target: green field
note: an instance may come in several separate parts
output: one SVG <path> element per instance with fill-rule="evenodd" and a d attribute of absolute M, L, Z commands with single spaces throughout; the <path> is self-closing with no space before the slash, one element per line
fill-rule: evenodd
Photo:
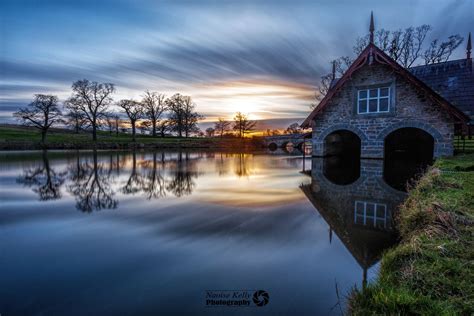
<path fill-rule="evenodd" d="M 369 284 L 365 289 L 355 289 L 350 297 L 349 312 L 355 315 L 474 315 L 474 154 L 457 156 L 447 159 L 439 159 L 410 192 L 408 198 L 401 208 L 397 222 L 402 240 L 400 244 L 383 255 L 379 277 L 373 284 Z"/>
<path fill-rule="evenodd" d="M 153 137 L 149 135 L 136 134 L 136 143 L 145 145 L 178 147 L 182 146 L 187 147 L 203 147 L 222 146 L 228 144 L 236 144 L 240 140 L 232 139 L 209 138 L 203 137 L 189 137 L 189 138 L 169 136 L 165 137 Z M 41 142 L 41 135 L 39 131 L 33 128 L 4 125 L 0 127 L 0 148 L 7 149 L 23 148 L 27 146 L 39 147 Z M 88 147 L 92 146 L 92 137 L 91 133 L 82 132 L 78 134 L 62 129 L 54 129 L 48 132 L 46 143 L 49 148 Z M 110 145 L 127 146 L 133 143 L 132 135 L 124 133 L 115 134 L 103 131 L 98 131 L 97 138 L 97 144 Z"/>

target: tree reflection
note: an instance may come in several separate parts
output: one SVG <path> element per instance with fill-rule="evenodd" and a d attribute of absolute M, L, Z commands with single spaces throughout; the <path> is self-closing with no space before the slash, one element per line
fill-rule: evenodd
<path fill-rule="evenodd" d="M 24 174 L 17 179 L 17 182 L 29 187 L 33 187 L 33 192 L 37 193 L 41 201 L 60 199 L 62 195 L 60 189 L 65 180 L 66 172 L 58 172 L 51 168 L 50 165 L 46 150 L 44 150 L 42 154 L 42 166 L 26 170 L 24 170 Z"/>
<path fill-rule="evenodd" d="M 234 167 L 235 174 L 239 177 L 247 177 L 250 175 L 250 171 L 248 163 L 248 156 L 247 154 L 239 153 L 241 154 L 237 154 L 238 158 L 234 159 L 235 165 L 235 169 Z"/>
<path fill-rule="evenodd" d="M 157 157 L 157 153 L 153 153 L 153 157 L 151 161 L 137 161 L 135 151 L 132 155 L 132 171 L 126 183 L 121 190 L 125 194 L 136 194 L 142 192 L 147 199 L 153 199 L 165 197 L 169 193 L 179 197 L 191 194 L 195 186 L 193 179 L 199 175 L 196 171 L 195 160 L 190 159 L 189 153 L 179 153 L 176 159 L 166 161 L 164 152 L 161 155 L 161 164 Z M 171 171 L 167 174 L 163 171 L 167 169 Z M 137 165 L 144 167 L 139 169 Z M 143 169 L 147 169 L 146 174 Z"/>
<path fill-rule="evenodd" d="M 183 153 L 179 153 L 178 158 L 176 162 L 176 166 L 172 174 L 172 178 L 167 184 L 166 189 L 177 197 L 180 197 L 191 194 L 196 184 L 192 179 L 197 178 L 198 174 L 196 170 L 195 161 L 189 159 L 189 153 L 185 153 L 185 157 L 183 160 Z"/>
<path fill-rule="evenodd" d="M 81 163 L 78 155 L 75 166 L 70 167 L 70 175 L 71 183 L 68 187 L 68 191 L 76 198 L 76 209 L 89 213 L 95 210 L 108 209 L 113 209 L 117 207 L 118 201 L 113 198 L 114 194 L 110 184 L 111 176 L 109 170 L 105 170 L 104 163 L 98 163 L 97 152 L 95 149 L 93 155 L 93 162 L 87 161 Z"/>
<path fill-rule="evenodd" d="M 216 168 L 219 176 L 225 175 L 228 173 L 228 169 L 222 153 L 220 153 L 219 159 L 215 158 Z"/>
<path fill-rule="evenodd" d="M 153 158 L 151 167 L 151 171 L 143 178 L 142 185 L 142 189 L 145 194 L 147 199 L 166 197 L 166 182 L 161 172 L 158 171 L 157 166 L 158 165 L 157 160 L 157 154 L 155 151 L 153 154 Z M 161 153 L 161 164 L 164 165 L 164 153 Z"/>
<path fill-rule="evenodd" d="M 144 180 L 142 175 L 140 174 L 142 173 L 137 172 L 137 166 L 136 153 L 137 152 L 133 151 L 132 156 L 132 171 L 127 182 L 123 188 L 122 187 L 122 192 L 125 194 L 135 194 L 139 192 L 143 189 L 144 184 Z"/>

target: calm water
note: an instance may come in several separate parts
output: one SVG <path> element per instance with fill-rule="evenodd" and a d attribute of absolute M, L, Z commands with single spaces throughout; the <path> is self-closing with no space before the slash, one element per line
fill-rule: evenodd
<path fill-rule="evenodd" d="M 389 186 L 384 178 L 384 161 L 339 161 L 335 159 L 304 159 L 298 156 L 201 153 L 144 152 L 54 152 L 0 153 L 0 315 L 188 315 L 193 314 L 318 315 L 339 314 L 345 307 L 345 297 L 350 289 L 374 278 L 381 252 L 396 241 L 391 218 L 406 194 Z M 206 307 L 206 290 L 266 290 L 271 298 L 265 307 Z"/>

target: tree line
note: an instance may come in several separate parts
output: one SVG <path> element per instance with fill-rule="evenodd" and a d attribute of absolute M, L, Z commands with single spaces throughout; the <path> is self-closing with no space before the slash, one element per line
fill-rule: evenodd
<path fill-rule="evenodd" d="M 63 124 L 72 128 L 77 134 L 82 130 L 92 130 L 92 141 L 97 141 L 97 130 L 104 126 L 108 127 L 110 132 L 115 131 L 118 136 L 121 121 L 121 114 L 126 116 L 131 126 L 133 141 L 135 141 L 137 122 L 151 128 L 151 135 L 155 137 L 159 134 L 162 138 L 167 133 L 174 133 L 180 137 L 188 137 L 193 133 L 198 133 L 198 121 L 205 117 L 196 112 L 196 105 L 190 96 L 185 96 L 178 93 L 168 98 L 163 94 L 146 90 L 140 101 L 129 99 L 124 99 L 114 103 L 112 96 L 116 91 L 114 83 L 100 83 L 83 79 L 72 83 L 72 95 L 62 105 L 56 95 L 36 94 L 33 100 L 28 106 L 12 114 L 24 124 L 35 127 L 40 130 L 42 142 L 46 142 L 47 133 L 52 126 Z M 122 113 L 112 110 L 113 105 L 120 109 Z"/>
<path fill-rule="evenodd" d="M 149 130 L 153 137 L 163 137 L 170 132 L 180 137 L 188 137 L 194 134 L 204 136 L 203 132 L 198 128 L 198 122 L 205 117 L 196 112 L 196 106 L 191 97 L 177 93 L 167 99 L 164 94 L 148 90 L 144 92 L 140 101 L 129 99 L 124 99 L 114 102 L 112 95 L 116 91 L 113 83 L 100 83 L 83 79 L 72 83 L 72 95 L 61 104 L 57 96 L 45 94 L 35 94 L 32 103 L 12 114 L 25 125 L 32 126 L 40 130 L 42 143 L 46 142 L 47 133 L 51 127 L 63 124 L 72 129 L 76 133 L 86 130 L 91 131 L 93 141 L 97 141 L 97 131 L 102 128 L 108 129 L 109 133 L 119 135 L 119 130 L 126 131 L 123 126 L 121 117 L 125 116 L 131 127 L 133 141 L 136 141 L 136 129 Z M 222 137 L 228 134 L 237 135 L 242 138 L 255 129 L 257 122 L 250 120 L 247 115 L 237 111 L 232 122 L 220 117 L 213 127 L 206 129 L 207 137 L 213 137 L 218 135 Z M 120 112 L 111 109 L 114 105 Z"/>
<path fill-rule="evenodd" d="M 234 135 L 235 132 L 239 138 L 243 138 L 247 134 L 255 130 L 257 123 L 258 122 L 250 120 L 248 116 L 238 111 L 234 116 L 233 121 L 228 121 L 221 117 L 219 117 L 217 122 L 214 123 L 214 127 L 210 127 L 206 129 L 206 135 L 209 137 L 213 137 L 218 135 L 222 138 L 226 135 Z"/>

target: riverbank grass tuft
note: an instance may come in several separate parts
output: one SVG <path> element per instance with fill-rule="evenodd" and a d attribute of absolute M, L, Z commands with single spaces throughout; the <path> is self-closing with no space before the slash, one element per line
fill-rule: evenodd
<path fill-rule="evenodd" d="M 356 289 L 352 292 L 349 302 L 349 312 L 354 315 L 371 315 L 378 314 L 403 315 L 407 314 L 426 315 L 474 315 L 474 154 L 439 159 L 409 192 L 409 196 L 401 208 L 397 221 L 401 237 L 401 243 L 385 253 L 382 259 L 379 279 L 364 289 Z"/>

